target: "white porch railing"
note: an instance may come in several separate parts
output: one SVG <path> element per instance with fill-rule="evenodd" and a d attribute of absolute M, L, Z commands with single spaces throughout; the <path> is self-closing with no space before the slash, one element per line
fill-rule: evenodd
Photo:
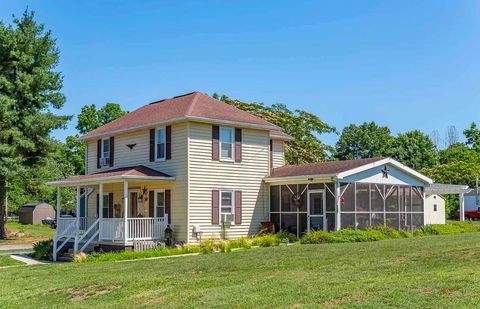
<path fill-rule="evenodd" d="M 57 221 L 57 232 L 56 234 L 57 236 L 63 234 L 64 231 L 69 227 L 71 223 L 76 221 L 76 218 L 72 217 L 59 217 Z"/>
<path fill-rule="evenodd" d="M 163 239 L 165 235 L 164 231 L 167 227 L 168 223 L 168 217 L 166 216 L 163 218 L 128 218 L 128 235 L 127 240 L 154 240 Z"/>
<path fill-rule="evenodd" d="M 105 218 L 99 219 L 98 227 L 93 227 L 93 229 L 98 229 L 98 240 L 117 241 L 148 240 L 155 240 L 164 239 L 165 235 L 165 230 L 168 225 L 168 219 L 167 215 L 163 218 L 128 218 L 127 221 L 128 228 L 127 237 L 125 238 L 124 218 Z M 76 234 L 83 240 L 82 236 L 87 231 L 92 232 L 91 226 L 97 223 L 97 218 L 93 217 L 84 217 L 79 219 L 79 227 Z M 76 222 L 77 218 L 67 217 L 69 218 L 59 218 L 57 222 L 57 235 L 63 235 L 65 231 L 76 227 Z"/>
<path fill-rule="evenodd" d="M 99 231 L 100 229 L 99 238 L 101 240 L 124 240 L 124 218 L 102 218 L 100 220 Z"/>

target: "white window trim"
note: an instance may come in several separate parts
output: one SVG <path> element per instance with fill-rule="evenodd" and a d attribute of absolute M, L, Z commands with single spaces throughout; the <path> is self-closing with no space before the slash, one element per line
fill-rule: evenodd
<path fill-rule="evenodd" d="M 235 148 L 235 132 L 234 128 L 230 127 L 221 126 L 219 129 L 219 157 L 220 161 L 233 162 L 234 162 L 235 158 L 235 152 L 234 154 Z M 231 158 L 225 157 L 222 156 L 222 136 L 221 131 L 222 133 L 222 129 L 227 129 L 231 131 L 232 135 L 231 134 L 232 138 L 231 149 L 232 156 Z"/>
<path fill-rule="evenodd" d="M 235 222 L 235 190 L 220 190 L 219 203 L 219 221 L 221 225 L 222 207 L 222 193 L 231 193 L 232 199 L 231 211 L 232 219 L 231 223 Z"/>
<path fill-rule="evenodd" d="M 109 161 L 110 159 L 111 150 L 110 148 L 111 144 L 110 143 L 110 137 L 104 137 L 106 138 L 102 138 L 101 147 L 101 158 L 108 158 Z M 108 157 L 105 157 L 104 154 L 104 142 L 107 141 L 109 145 L 109 148 Z M 101 165 L 101 167 L 108 167 L 111 165 L 109 164 L 107 165 Z"/>
<path fill-rule="evenodd" d="M 158 197 L 158 193 L 162 192 L 164 193 L 163 197 L 164 196 L 163 206 L 164 210 L 164 214 L 163 218 L 167 217 L 166 216 L 166 212 L 165 197 L 165 189 L 157 189 L 155 190 L 154 191 L 154 218 L 158 218 L 157 214 L 157 210 L 158 204 L 157 205 Z M 161 216 L 160 218 L 162 218 Z"/>
<path fill-rule="evenodd" d="M 155 128 L 155 160 L 156 162 L 165 161 L 166 159 L 166 127 L 164 126 L 159 127 Z M 158 153 L 157 155 L 158 147 L 158 132 L 159 130 L 163 130 L 164 134 L 164 157 L 162 158 L 158 158 Z"/>

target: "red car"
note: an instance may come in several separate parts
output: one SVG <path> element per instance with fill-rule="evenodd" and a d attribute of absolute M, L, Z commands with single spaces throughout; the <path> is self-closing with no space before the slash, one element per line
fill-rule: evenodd
<path fill-rule="evenodd" d="M 465 210 L 465 220 L 475 220 L 480 219 L 480 207 L 476 210 Z M 458 218 L 460 217 L 460 213 L 458 209 L 455 213 L 455 217 Z"/>

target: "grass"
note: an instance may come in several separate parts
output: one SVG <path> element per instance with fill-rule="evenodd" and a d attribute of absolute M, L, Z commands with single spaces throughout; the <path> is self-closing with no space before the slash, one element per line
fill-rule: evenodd
<path fill-rule="evenodd" d="M 222 308 L 282 308 L 345 307 L 349 308 L 372 307 L 436 308 L 441 307 L 468 308 L 480 306 L 480 233 L 470 233 L 397 239 L 374 242 L 313 245 L 283 246 L 234 251 L 228 254 L 214 254 L 153 260 L 75 264 L 56 264 L 2 269 L 0 277 L 0 303 L 2 308 L 90 307 L 124 308 L 136 306 L 175 308 L 213 307 Z"/>
<path fill-rule="evenodd" d="M 0 267 L 11 266 L 18 265 L 22 265 L 25 264 L 12 258 L 9 256 L 3 255 L 1 256 L 0 257 Z"/>
<path fill-rule="evenodd" d="M 0 240 L 0 245 L 32 244 L 38 241 L 53 238 L 56 231 L 48 226 L 39 224 L 33 225 L 28 224 L 28 225 L 21 224 L 16 221 L 10 221 L 6 223 L 7 239 L 4 240 Z M 19 233 L 25 234 L 22 236 L 14 236 Z"/>

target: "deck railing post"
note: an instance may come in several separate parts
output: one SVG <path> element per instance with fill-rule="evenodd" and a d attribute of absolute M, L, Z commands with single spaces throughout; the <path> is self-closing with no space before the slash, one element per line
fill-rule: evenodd
<path fill-rule="evenodd" d="M 124 180 L 123 199 L 124 197 L 124 241 L 126 242 L 128 238 L 128 181 L 126 180 Z"/>
<path fill-rule="evenodd" d="M 335 230 L 340 230 L 341 226 L 341 215 L 340 211 L 341 203 L 341 194 L 340 185 L 338 181 L 336 182 L 335 183 L 335 195 L 336 209 L 335 207 L 336 215 L 336 219 Z"/>
<path fill-rule="evenodd" d="M 76 228 L 75 235 L 74 250 L 74 254 L 76 254 L 78 250 L 78 237 L 80 229 L 80 186 L 77 186 L 76 189 Z"/>

